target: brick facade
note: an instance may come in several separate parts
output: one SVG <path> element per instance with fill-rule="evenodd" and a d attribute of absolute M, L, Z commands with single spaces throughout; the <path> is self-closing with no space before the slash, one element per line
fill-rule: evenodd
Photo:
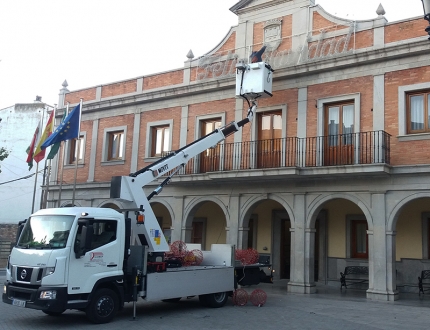
<path fill-rule="evenodd" d="M 206 245 L 222 241 L 240 246 L 248 246 L 249 218 L 255 215 L 259 222 L 255 247 L 263 253 L 269 251 L 277 269 L 283 267 L 281 248 L 291 246 L 291 256 L 300 255 L 304 258 L 292 258 L 284 276 L 292 276 L 288 285 L 291 292 L 314 293 L 314 278 L 338 284 L 338 275 L 346 265 L 375 263 L 369 268 L 372 286 L 367 289 L 367 298 L 397 300 L 397 285 L 413 282 L 418 277 L 402 259 L 412 260 L 414 271 L 430 261 L 428 228 L 430 172 L 428 166 L 429 133 L 407 134 L 406 90 L 430 91 L 430 66 L 427 58 L 428 48 L 424 21 L 412 19 L 389 24 L 382 15 L 374 20 L 352 22 L 329 15 L 318 6 L 295 8 L 292 1 L 267 1 L 267 6 L 246 6 L 237 11 L 240 27 L 234 27 L 214 50 L 203 56 L 185 62 L 185 68 L 70 92 L 64 98 L 73 103 L 84 97 L 82 130 L 86 132 L 85 162 L 78 170 L 78 203 L 83 206 L 123 205 L 109 197 L 109 181 L 112 176 L 128 175 L 130 171 L 148 166 L 159 159 L 151 155 L 151 125 L 171 125 L 170 151 L 175 151 L 200 137 L 202 120 L 223 119 L 226 124 L 243 119 L 247 115 L 248 103 L 235 95 L 236 62 L 245 58 L 247 51 L 260 49 L 263 44 L 276 41 L 263 59 L 274 68 L 272 98 L 257 98 L 258 108 L 254 120 L 239 133 L 227 137 L 220 147 L 205 150 L 193 159 L 193 166 L 177 176 L 156 200 L 158 217 L 171 226 L 172 239 L 190 240 L 194 218 L 207 219 L 208 228 L 222 228 L 220 236 L 208 231 Z M 370 257 L 357 260 L 351 253 L 351 228 L 353 221 L 367 220 L 366 238 L 371 246 Z M 117 127 L 126 127 L 124 159 L 110 162 L 102 157 L 106 152 L 106 131 Z M 270 128 L 279 135 L 263 147 L 258 138 L 264 128 L 259 121 L 260 114 L 282 113 L 281 122 Z M 325 111 L 326 106 L 346 102 L 353 105 L 353 116 L 342 123 Z M 64 201 L 70 201 L 74 168 L 68 165 L 64 172 Z M 204 171 L 198 166 L 204 155 L 214 154 L 212 170 Z M 283 241 L 280 231 L 291 232 L 291 245 Z M 58 185 L 53 185 L 51 197 L 54 202 L 58 197 Z M 319 255 L 314 255 L 315 236 L 320 243 Z M 411 238 L 419 244 L 410 249 L 405 243 Z M 57 183 L 61 170 L 61 158 L 57 166 Z M 415 226 L 412 233 L 408 231 L 409 221 Z M 296 20 L 308 19 L 308 27 Z M 335 134 L 329 131 L 329 125 L 339 132 Z M 273 22 L 272 30 L 264 31 Z M 395 269 L 405 269 L 397 275 Z M 92 136 L 95 126 L 98 135 Z M 416 212 L 411 216 L 405 210 Z"/>

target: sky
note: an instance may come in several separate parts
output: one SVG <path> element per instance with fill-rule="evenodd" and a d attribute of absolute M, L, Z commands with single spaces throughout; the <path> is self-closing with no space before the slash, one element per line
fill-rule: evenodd
<path fill-rule="evenodd" d="M 49 0 L 0 0 L 0 110 L 18 103 L 32 103 L 38 96 L 42 96 L 42 101 L 50 105 L 57 103 L 59 91 L 64 80 L 68 80 L 68 90 L 75 90 L 183 67 L 187 53 L 191 49 L 196 57 L 203 55 L 213 49 L 227 34 L 231 26 L 237 25 L 239 18 L 228 9 L 240 0 L 75 0 L 71 1 Z M 386 12 L 385 16 L 389 22 L 423 15 L 421 0 L 316 0 L 326 11 L 339 17 L 357 20 L 377 18 L 376 10 L 381 2 Z"/>

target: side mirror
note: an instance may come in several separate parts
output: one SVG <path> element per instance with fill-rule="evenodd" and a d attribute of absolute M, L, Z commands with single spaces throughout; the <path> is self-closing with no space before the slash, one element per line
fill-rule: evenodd
<path fill-rule="evenodd" d="M 79 226 L 81 230 L 80 231 L 81 233 L 79 237 L 79 230 L 78 228 L 78 233 L 75 242 L 75 247 L 74 249 L 76 258 L 78 259 L 82 256 L 87 252 L 91 250 L 91 245 L 93 238 L 93 230 L 94 232 L 93 226 L 88 220 L 84 219 L 79 219 L 78 222 L 78 226 Z"/>
<path fill-rule="evenodd" d="M 17 230 L 15 242 L 18 242 L 20 236 L 22 232 L 24 227 L 27 220 L 26 218 L 25 220 L 21 221 L 19 221 Z"/>

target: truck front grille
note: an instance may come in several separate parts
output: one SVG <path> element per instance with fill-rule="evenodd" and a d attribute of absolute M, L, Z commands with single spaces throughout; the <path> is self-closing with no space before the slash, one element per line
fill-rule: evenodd
<path fill-rule="evenodd" d="M 33 270 L 33 268 L 25 267 L 17 267 L 17 280 L 21 282 L 26 282 L 30 283 Z"/>

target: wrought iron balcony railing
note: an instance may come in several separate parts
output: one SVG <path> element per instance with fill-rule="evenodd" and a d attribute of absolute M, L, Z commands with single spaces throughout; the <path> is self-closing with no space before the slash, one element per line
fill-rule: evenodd
<path fill-rule="evenodd" d="M 390 135 L 383 131 L 366 132 L 303 138 L 294 137 L 277 139 L 252 141 L 237 143 L 222 143 L 213 148 L 206 150 L 186 164 L 179 174 L 194 174 L 218 171 L 226 171 L 256 169 L 294 167 L 313 167 L 370 164 L 390 164 Z"/>

